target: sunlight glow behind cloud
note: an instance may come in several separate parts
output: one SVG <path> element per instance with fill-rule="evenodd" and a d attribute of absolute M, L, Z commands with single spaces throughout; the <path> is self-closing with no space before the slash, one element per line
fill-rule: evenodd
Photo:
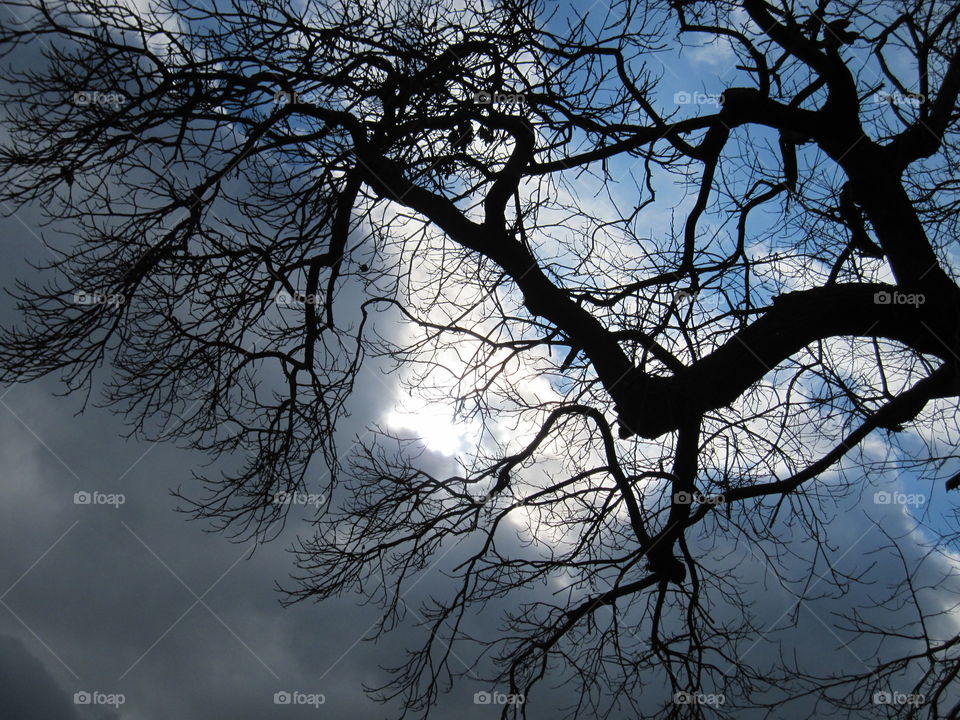
<path fill-rule="evenodd" d="M 389 429 L 397 431 L 408 431 L 421 438 L 428 450 L 450 457 L 475 451 L 480 441 L 482 430 L 477 422 L 463 423 L 457 422 L 453 408 L 443 403 L 428 401 L 422 398 L 416 398 L 406 395 L 398 400 L 397 407 L 387 415 L 386 420 Z"/>

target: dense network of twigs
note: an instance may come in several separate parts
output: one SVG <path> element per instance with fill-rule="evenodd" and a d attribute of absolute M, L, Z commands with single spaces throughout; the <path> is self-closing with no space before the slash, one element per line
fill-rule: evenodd
<path fill-rule="evenodd" d="M 427 641 L 378 693 L 424 713 L 455 677 L 486 673 L 527 702 L 505 705 L 503 715 L 526 715 L 543 680 L 570 676 L 580 684 L 574 716 L 730 716 L 814 695 L 841 713 L 893 712 L 864 700 L 894 674 L 909 671 L 926 703 L 896 712 L 957 718 L 958 639 L 925 616 L 913 567 L 904 562 L 903 587 L 920 616 L 913 628 L 876 626 L 870 614 L 854 614 L 846 630 L 906 641 L 912 650 L 892 655 L 878 648 L 869 671 L 824 679 L 784 654 L 778 667 L 753 668 L 746 653 L 765 631 L 750 621 L 755 595 L 738 580 L 734 547 L 773 561 L 803 542 L 824 545 L 830 506 L 900 468 L 942 482 L 956 469 L 960 289 L 955 282 L 960 5 L 932 0 L 858 2 L 627 0 L 615 4 L 385 0 L 159 0 L 152 5 L 98 0 L 6 0 L 0 49 L 6 59 L 0 209 L 42 206 L 48 218 L 46 284 L 18 288 L 24 321 L 0 337 L 2 379 L 23 381 L 56 371 L 81 392 L 98 383 L 139 433 L 187 442 L 225 461 L 184 493 L 196 514 L 241 537 L 271 537 L 287 515 L 276 494 L 308 490 L 318 461 L 331 470 L 314 531 L 300 543 L 294 599 L 323 599 L 355 588 L 384 603 L 383 630 L 395 623 L 408 587 L 437 563 L 452 576 L 448 593 L 419 609 Z M 342 469 L 333 435 L 368 362 L 389 362 L 412 392 L 452 403 L 460 421 L 484 428 L 454 474 L 434 473 L 419 441 L 377 430 Z M 731 64 L 720 96 L 662 91 L 670 65 L 705 47 L 725 52 Z M 807 583 L 780 578 L 803 596 L 813 577 L 841 591 L 857 579 L 823 571 L 821 550 L 807 557 Z M 471 614 L 488 605 L 507 608 L 499 636 L 475 637 Z M 721 706 L 671 703 L 674 691 L 723 693 Z M 883 458 L 864 448 L 872 436 L 886 443 Z"/>

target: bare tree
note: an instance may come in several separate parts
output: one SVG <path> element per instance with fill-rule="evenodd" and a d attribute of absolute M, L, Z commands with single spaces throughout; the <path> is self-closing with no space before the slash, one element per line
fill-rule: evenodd
<path fill-rule="evenodd" d="M 571 716 L 601 717 L 615 709 L 646 716 L 738 716 L 812 694 L 842 713 L 895 712 L 857 698 L 887 674 L 922 668 L 915 690 L 928 700 L 894 711 L 956 718 L 957 636 L 940 637 L 925 618 L 910 562 L 902 576 L 921 618 L 909 632 L 853 615 L 846 630 L 904 641 L 917 650 L 891 655 L 877 648 L 872 671 L 825 679 L 785 658 L 777 669 L 752 667 L 746 654 L 765 631 L 750 620 L 757 599 L 716 552 L 744 547 L 776 568 L 797 543 L 813 548 L 801 583 L 780 579 L 806 597 L 814 578 L 842 592 L 858 579 L 827 570 L 826 510 L 897 469 L 955 486 L 960 296 L 955 279 L 960 5 L 932 0 L 859 2 L 630 0 L 582 11 L 552 3 L 337 2 L 161 0 L 149 9 L 85 0 L 8 0 L 0 45 L 9 64 L 0 199 L 8 211 L 39 204 L 53 225 L 49 284 L 18 289 L 24 324 L 3 334 L 0 364 L 6 382 L 60 373 L 71 390 L 90 391 L 100 366 L 113 368 L 105 398 L 146 436 L 178 440 L 243 465 L 201 478 L 207 492 L 183 491 L 195 514 L 240 537 L 270 538 L 287 516 L 276 494 L 310 489 L 308 467 L 320 459 L 330 470 L 327 501 L 298 549 L 299 569 L 290 600 L 322 599 L 357 588 L 385 606 L 381 631 L 396 624 L 405 593 L 425 569 L 449 559 L 450 594 L 419 609 L 427 640 L 377 693 L 424 715 L 454 678 L 484 671 L 527 702 L 505 705 L 503 715 L 525 716 L 544 678 L 573 677 L 581 692 Z M 378 429 L 343 473 L 333 436 L 362 369 L 375 356 L 392 363 L 410 391 L 453 402 L 459 419 L 485 429 L 455 474 L 432 473 L 418 440 Z M 663 92 L 664 66 L 706 44 L 736 59 L 721 94 Z M 503 632 L 492 639 L 471 636 L 469 614 L 489 604 L 510 603 Z M 723 706 L 670 702 L 673 691 L 724 694 Z M 889 451 L 879 460 L 863 444 L 879 436 Z"/>

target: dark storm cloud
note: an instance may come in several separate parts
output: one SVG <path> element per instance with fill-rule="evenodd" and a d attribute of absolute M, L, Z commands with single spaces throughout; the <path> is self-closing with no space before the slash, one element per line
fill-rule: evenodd
<path fill-rule="evenodd" d="M 0 407 L 0 502 L 3 508 L 2 540 L 6 551 L 0 558 L 0 590 L 9 609 L 1 608 L 0 630 L 18 638 L 57 681 L 73 707 L 73 692 L 87 691 L 125 694 L 120 718 L 215 717 L 259 718 L 282 710 L 284 717 L 316 717 L 316 709 L 278 708 L 273 703 L 274 692 L 289 690 L 326 694 L 325 711 L 372 718 L 382 715 L 359 686 L 376 660 L 365 643 L 350 649 L 374 617 L 351 599 L 319 608 L 305 605 L 282 611 L 273 584 L 289 575 L 292 559 L 286 551 L 292 532 L 248 557 L 250 548 L 234 544 L 173 512 L 178 503 L 168 492 L 181 484 L 190 490 L 190 471 L 204 459 L 194 453 L 119 438 L 124 426 L 105 411 L 93 408 L 78 416 L 79 398 L 53 398 L 61 387 L 52 379 L 6 389 Z M 0 224 L 6 257 L 41 259 L 46 251 L 32 232 L 37 218 L 22 213 Z M 31 703 L 36 699 L 30 684 L 5 683 L 8 708 Z M 34 275 L 25 262 L 5 262 L 2 284 L 10 288 L 14 278 Z M 381 388 L 360 389 L 357 401 L 374 410 L 385 399 Z M 15 319 L 10 298 L 4 298 L 0 323 L 9 326 Z M 79 491 L 95 497 L 89 505 L 74 504 Z M 344 437 L 358 432 L 361 427 L 343 423 Z"/>
<path fill-rule="evenodd" d="M 119 438 L 123 424 L 95 407 L 76 417 L 80 399 L 51 397 L 62 388 L 52 379 L 9 389 L 0 408 L 0 541 L 5 549 L 0 562 L 0 656 L 0 717 L 21 720 L 167 720 L 314 718 L 380 719 L 391 711 L 366 698 L 361 686 L 382 684 L 387 676 L 377 667 L 402 662 L 403 648 L 423 639 L 411 626 L 416 622 L 417 599 L 449 593 L 450 585 L 435 570 L 417 585 L 404 628 L 374 644 L 363 642 L 376 618 L 376 608 L 358 606 L 359 597 L 281 609 L 273 586 L 291 573 L 291 557 L 285 550 L 296 531 L 309 532 L 309 527 L 293 523 L 282 537 L 249 556 L 249 549 L 203 532 L 204 525 L 184 522 L 167 490 L 182 484 L 189 495 L 191 470 L 205 459 L 194 453 Z M 0 284 L 10 288 L 15 277 L 35 277 L 23 259 L 47 260 L 37 214 L 26 211 L 0 222 L 4 258 Z M 802 629 L 790 637 L 801 653 L 819 661 L 820 670 L 849 666 L 851 655 L 822 623 L 840 603 L 830 597 L 805 605 Z M 777 583 L 762 559 L 743 552 L 736 571 L 751 583 L 758 626 L 773 626 L 797 601 Z M 844 563 L 856 564 L 876 542 L 876 530 L 863 513 L 838 517 L 829 527 Z M 358 385 L 354 416 L 338 429 L 346 448 L 368 421 L 380 419 L 392 401 L 388 387 L 373 379 Z M 435 717 L 463 720 L 496 716 L 495 710 L 472 704 L 472 693 L 490 687 L 465 682 L 444 699 Z M 74 705 L 73 694 L 81 691 L 124 694 L 125 702 L 116 710 Z M 274 692 L 323 693 L 326 703 L 320 708 L 273 705 Z M 551 708 L 570 697 L 544 688 L 532 718 L 556 717 Z M 123 504 L 76 505 L 77 491 L 124 497 Z M 501 620 L 494 612 L 473 621 L 476 634 L 494 637 Z M 891 527 L 905 529 L 907 522 L 896 507 L 870 508 Z M 0 301 L 0 326 L 14 325 L 16 317 L 10 297 Z M 761 642 L 752 651 L 759 665 L 774 648 Z M 876 577 L 892 576 L 896 568 L 886 565 L 876 568 Z M 778 717 L 809 717 L 803 708 L 795 708 Z M 848 600 L 862 599 L 867 590 L 858 588 Z M 427 456 L 440 469 L 446 460 Z"/>
<path fill-rule="evenodd" d="M 74 402 L 50 397 L 51 383 L 14 388 L 3 400 L 10 407 L 0 416 L 3 507 L 9 508 L 2 539 L 7 550 L 0 561 L 0 578 L 13 587 L 6 596 L 0 628 L 28 647 L 69 699 L 78 690 L 125 694 L 118 717 L 136 719 L 233 717 L 242 720 L 267 717 L 318 717 L 315 708 L 275 707 L 273 693 L 286 690 L 325 695 L 324 717 L 383 718 L 385 709 L 363 696 L 362 684 L 381 685 L 387 677 L 377 666 L 400 662 L 403 646 L 422 639 L 409 628 L 392 634 L 377 647 L 363 641 L 377 616 L 374 608 L 358 608 L 358 597 L 281 609 L 273 584 L 289 575 L 291 559 L 285 549 L 290 535 L 258 549 L 250 560 L 245 547 L 227 542 L 173 512 L 176 502 L 167 492 L 199 458 L 169 447 L 119 441 L 115 434 L 122 428 L 100 410 L 73 418 Z M 479 687 L 461 687 L 444 702 L 458 718 L 487 717 L 490 709 L 472 705 L 472 695 Z M 126 496 L 120 507 L 73 504 L 73 494 L 81 488 Z M 447 585 L 435 574 L 422 581 L 410 600 L 443 590 Z M 35 698 L 32 691 L 8 683 L 8 692 L 28 704 Z M 416 621 L 415 603 L 407 621 Z"/>
<path fill-rule="evenodd" d="M 377 617 L 374 607 L 359 607 L 359 597 L 350 596 L 320 605 L 302 604 L 283 610 L 273 585 L 286 582 L 293 560 L 286 550 L 295 532 L 309 533 L 309 526 L 292 522 L 284 535 L 249 556 L 249 546 L 235 545 L 175 512 L 179 502 L 168 493 L 171 488 L 195 489 L 189 474 L 206 458 L 166 445 L 120 439 L 125 428 L 118 418 L 92 406 L 79 416 L 80 398 L 54 398 L 61 388 L 54 377 L 33 383 L 0 390 L 0 505 L 3 509 L 0 590 L 9 609 L 0 606 L 0 631 L 19 641 L 58 690 L 49 695 L 72 702 L 74 692 L 121 693 L 126 697 L 116 716 L 127 720 L 290 717 L 318 717 L 316 708 L 273 705 L 275 692 L 323 693 L 326 701 L 319 711 L 326 717 L 383 718 L 386 710 L 363 695 L 363 684 L 380 685 L 388 678 L 378 667 L 402 662 L 402 647 L 421 639 L 411 627 L 392 634 L 377 647 L 364 641 Z M 339 428 L 340 441 L 348 449 L 367 421 L 378 418 L 393 400 L 380 380 L 358 384 L 356 416 Z M 7 258 L 42 258 L 46 250 L 17 218 L 0 223 Z M 490 709 L 472 705 L 472 692 L 479 688 L 461 688 L 446 701 L 458 718 L 487 717 Z M 7 707 L 29 706 L 37 699 L 30 684 L 6 683 Z M 9 288 L 14 278 L 34 275 L 23 260 L 4 263 L 2 283 Z M 418 595 L 439 592 L 449 586 L 435 573 L 418 583 Z M 98 500 L 123 497 L 123 503 L 76 505 L 77 492 L 99 493 Z M 17 319 L 7 297 L 0 322 L 8 326 Z M 38 219 L 22 212 L 19 216 L 35 229 Z"/>
<path fill-rule="evenodd" d="M 5 658 L 29 652 L 23 681 L 5 683 L 8 707 L 33 706 L 38 684 L 48 683 L 50 702 L 61 703 L 81 690 L 125 694 L 118 716 L 126 720 L 289 717 L 318 717 L 316 708 L 273 705 L 274 692 L 324 693 L 326 702 L 319 711 L 324 717 L 383 718 L 389 711 L 365 697 L 361 686 L 382 684 L 388 677 L 377 667 L 402 661 L 402 649 L 423 639 L 414 629 L 420 598 L 448 593 L 450 587 L 435 570 L 411 592 L 404 628 L 374 644 L 360 641 L 376 618 L 375 608 L 357 606 L 358 597 L 281 609 L 273 585 L 291 572 L 291 558 L 285 551 L 293 532 L 310 530 L 293 522 L 286 535 L 246 559 L 246 548 L 204 532 L 201 524 L 185 522 L 168 490 L 182 484 L 189 489 L 189 470 L 204 458 L 169 446 L 119 440 L 123 424 L 100 409 L 75 417 L 79 399 L 51 397 L 60 388 L 53 379 L 10 389 L 0 406 L 3 527 L 0 567 L 6 593 L 0 630 L 8 636 Z M 852 658 L 816 617 L 825 618 L 840 605 L 828 599 L 802 607 L 801 629 L 789 637 L 801 653 L 819 659 L 820 668 L 849 666 Z M 758 625 L 768 627 L 795 603 L 760 560 L 747 555 L 736 571 L 754 584 Z M 831 524 L 834 541 L 853 550 L 842 562 L 855 560 L 876 542 L 864 515 L 850 514 Z M 492 688 L 468 681 L 444 698 L 436 717 L 489 718 L 491 709 L 472 704 L 472 692 Z M 341 429 L 341 438 L 348 446 L 365 421 L 382 414 L 389 399 L 380 385 L 366 384 L 357 403 L 362 412 Z M 25 255 L 36 254 L 35 240 L 8 221 L 4 226 L 9 243 Z M 123 505 L 74 505 L 74 493 L 83 491 L 125 496 Z M 550 717 L 549 709 L 567 698 L 544 687 L 532 717 Z M 490 612 L 474 622 L 473 631 L 494 637 L 500 616 Z M 876 515 L 902 527 L 904 520 L 898 508 L 879 506 Z M 762 642 L 750 651 L 760 663 L 774 648 Z M 437 469 L 449 463 L 442 457 L 432 457 Z M 804 717 L 802 708 L 781 717 Z M 10 262 L 6 271 L 25 270 Z"/>
<path fill-rule="evenodd" d="M 4 716 L 21 720 L 47 720 L 54 717 L 63 720 L 80 720 L 80 715 L 72 699 L 64 689 L 60 687 L 41 662 L 28 652 L 21 641 L 14 637 L 2 635 L 0 639 L 0 705 L 3 709 Z"/>
<path fill-rule="evenodd" d="M 52 379 L 9 389 L 0 406 L 0 505 L 4 510 L 0 571 L 8 610 L 0 606 L 0 631 L 9 636 L 4 648 L 5 666 L 22 656 L 23 679 L 4 683 L 7 707 L 35 707 L 38 713 L 68 704 L 67 709 L 46 717 L 88 718 L 71 712 L 73 693 L 86 690 L 126 695 L 117 716 L 126 720 L 291 717 L 382 718 L 390 711 L 365 697 L 362 685 L 380 685 L 388 678 L 378 667 L 402 661 L 402 649 L 423 639 L 412 627 L 419 615 L 418 601 L 432 594 L 445 595 L 451 587 L 434 569 L 407 599 L 411 606 L 402 629 L 373 644 L 361 641 L 377 617 L 374 607 L 358 607 L 358 597 L 281 609 L 273 584 L 291 573 L 291 557 L 285 550 L 294 532 L 309 532 L 309 527 L 292 522 L 286 534 L 246 559 L 247 550 L 184 520 L 168 490 L 181 485 L 190 489 L 190 472 L 205 458 L 167 446 L 119 439 L 124 425 L 104 411 L 93 408 L 76 417 L 80 399 L 52 397 L 61 388 Z M 820 668 L 848 667 L 853 657 L 819 621 L 840 605 L 830 598 L 801 607 L 801 630 L 788 637 L 802 655 L 818 659 Z M 759 559 L 745 554 L 736 571 L 753 584 L 759 627 L 773 626 L 796 602 Z M 864 514 L 846 514 L 830 525 L 834 542 L 853 551 L 842 560 L 847 568 L 878 540 Z M 366 421 L 383 415 L 392 399 L 382 385 L 372 381 L 358 386 L 357 413 L 341 428 L 340 439 L 348 448 Z M 494 688 L 466 681 L 443 699 L 436 718 L 490 718 L 492 710 L 472 703 L 472 692 Z M 9 256 L 34 257 L 44 248 L 16 219 L 2 224 Z M 273 693 L 283 690 L 325 694 L 322 709 L 273 705 Z M 537 695 L 533 718 L 546 717 L 568 697 L 544 687 Z M 123 505 L 74 505 L 74 493 L 82 491 L 124 495 Z M 475 621 L 472 630 L 481 636 L 494 637 L 501 618 L 490 611 Z M 905 526 L 899 508 L 878 506 L 875 515 L 892 527 Z M 750 651 L 760 665 L 775 648 L 762 641 Z M 8 287 L 13 274 L 30 274 L 25 264 L 10 262 L 4 265 Z M 450 463 L 447 458 L 424 455 L 439 473 Z M 37 688 L 45 682 L 49 690 L 37 705 Z M 781 717 L 805 717 L 799 706 Z M 13 319 L 8 306 L 3 321 Z"/>

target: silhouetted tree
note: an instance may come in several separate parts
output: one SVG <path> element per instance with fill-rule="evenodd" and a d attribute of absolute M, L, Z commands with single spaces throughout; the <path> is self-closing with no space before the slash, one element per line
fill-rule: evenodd
<path fill-rule="evenodd" d="M 906 642 L 917 651 L 891 657 L 878 647 L 869 673 L 822 678 L 784 653 L 778 668 L 754 668 L 747 653 L 768 629 L 750 622 L 757 600 L 721 553 L 744 547 L 776 568 L 798 541 L 816 542 L 798 598 L 822 582 L 842 594 L 857 578 L 823 570 L 826 509 L 897 469 L 956 485 L 960 289 L 955 281 L 960 4 L 932 0 L 859 2 L 631 0 L 585 9 L 549 2 L 162 0 L 149 9 L 127 2 L 8 0 L 0 45 L 8 62 L 0 197 L 7 211 L 40 205 L 53 225 L 49 284 L 18 288 L 24 324 L 3 334 L 0 361 L 5 382 L 61 373 L 70 390 L 89 390 L 101 365 L 113 368 L 106 398 L 145 436 L 174 439 L 244 464 L 203 478 L 208 494 L 184 490 L 196 514 L 241 537 L 271 537 L 287 515 L 276 494 L 312 490 L 307 467 L 321 459 L 331 471 L 314 533 L 300 542 L 294 599 L 323 599 L 356 588 L 384 604 L 383 631 L 396 623 L 409 587 L 450 552 L 451 593 L 419 609 L 427 640 L 379 693 L 424 713 L 455 678 L 490 666 L 504 691 L 527 696 L 502 714 L 524 715 L 544 677 L 573 677 L 582 694 L 571 715 L 601 718 L 614 707 L 647 716 L 729 716 L 814 694 L 840 711 L 958 717 L 956 636 L 942 636 L 925 620 L 914 567 L 904 561 L 903 584 L 920 614 L 916 628 L 882 627 L 856 613 L 848 630 Z M 342 471 L 333 437 L 362 369 L 374 354 L 396 365 L 396 378 L 424 397 L 452 401 L 460 421 L 485 429 L 453 475 L 434 472 L 418 440 L 377 429 Z M 673 95 L 671 65 L 707 48 L 732 59 L 718 96 L 689 80 Z M 922 707 L 870 706 L 868 695 L 896 672 L 917 670 Z M 499 636 L 470 637 L 472 611 L 512 602 Z M 721 707 L 671 702 L 667 690 L 725 694 Z M 864 446 L 871 436 L 888 448 L 883 458 Z"/>

